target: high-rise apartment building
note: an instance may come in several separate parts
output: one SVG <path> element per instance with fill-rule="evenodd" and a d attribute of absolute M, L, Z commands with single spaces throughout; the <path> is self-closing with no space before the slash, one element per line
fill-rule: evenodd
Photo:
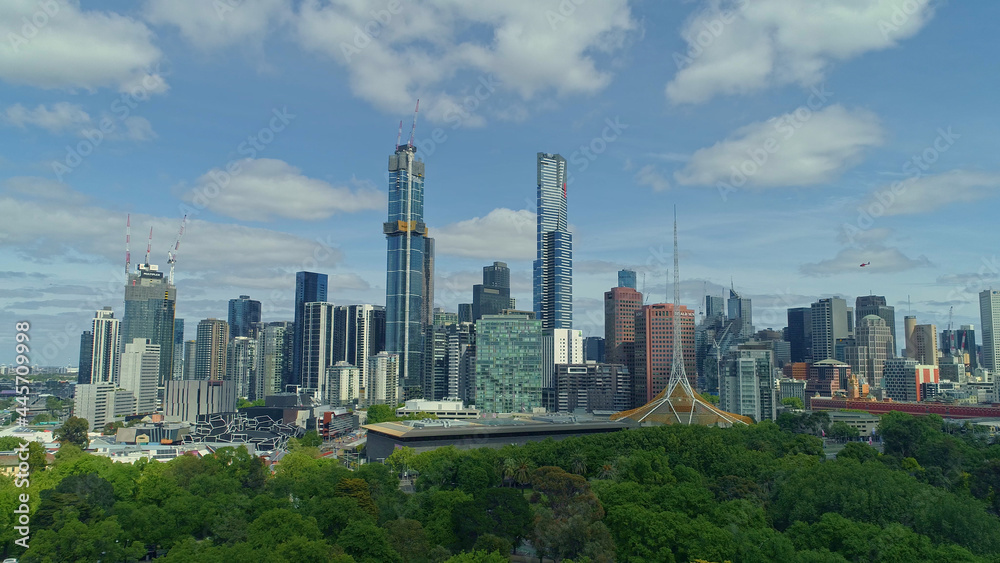
<path fill-rule="evenodd" d="M 776 386 L 773 371 L 774 365 L 773 354 L 771 350 L 755 348 L 745 348 L 741 345 L 727 353 L 723 372 L 720 378 L 720 408 L 731 413 L 753 417 L 755 421 L 774 420 L 776 407 Z"/>
<path fill-rule="evenodd" d="M 503 315 L 491 315 L 483 317 L 476 324 L 476 403 L 482 412 L 491 413 L 531 412 L 536 408 L 542 407 L 542 320 L 531 318 L 529 314 L 510 313 Z"/>
<path fill-rule="evenodd" d="M 889 356 L 893 349 L 892 342 L 892 335 L 889 327 L 883 317 L 875 314 L 870 314 L 859 319 L 856 329 L 856 345 L 865 349 L 864 353 L 866 369 L 862 371 L 852 368 L 854 373 L 865 378 L 871 387 L 882 387 L 882 383 L 885 361 L 894 356 Z"/>
<path fill-rule="evenodd" d="M 980 300 L 981 325 L 983 333 L 982 340 L 983 367 L 996 374 L 1000 371 L 1000 290 L 991 290 L 984 290 L 979 294 Z M 975 348 L 974 342 L 972 348 Z"/>
<path fill-rule="evenodd" d="M 93 331 L 84 331 L 81 335 L 77 380 L 77 384 L 87 384 L 91 383 L 92 358 L 93 348 Z"/>
<path fill-rule="evenodd" d="M 124 345 L 137 338 L 150 340 L 152 344 L 160 346 L 160 364 L 158 374 L 158 386 L 162 386 L 164 382 L 172 378 L 173 372 L 172 365 L 174 357 L 173 348 L 174 339 L 173 335 L 176 300 L 176 289 L 156 266 L 147 263 L 138 265 L 137 272 L 128 274 L 128 282 L 125 288 L 125 302 L 120 334 L 120 351 L 124 351 Z"/>
<path fill-rule="evenodd" d="M 399 356 L 382 351 L 369 358 L 368 379 L 364 384 L 365 388 L 365 400 L 368 405 L 377 404 L 387 404 L 395 407 L 399 402 L 398 388 Z"/>
<path fill-rule="evenodd" d="M 458 322 L 474 322 L 473 318 L 472 307 L 472 303 L 462 303 L 458 305 Z"/>
<path fill-rule="evenodd" d="M 979 365 L 974 325 L 962 325 L 960 328 L 956 329 L 942 331 L 939 343 L 941 351 L 947 354 L 953 354 L 968 366 L 969 371 L 977 369 Z"/>
<path fill-rule="evenodd" d="M 266 322 L 258 331 L 257 376 L 253 393 L 255 400 L 284 391 L 283 384 L 289 379 L 288 375 L 291 369 L 293 353 L 294 323 L 289 321 Z"/>
<path fill-rule="evenodd" d="M 386 311 L 384 307 L 367 304 L 338 306 L 334 310 L 334 331 L 333 356 L 331 361 L 335 364 L 341 360 L 359 368 L 361 381 L 367 381 L 368 359 L 385 349 Z"/>
<path fill-rule="evenodd" d="M 230 339 L 228 344 L 227 359 L 227 367 L 225 380 L 234 382 L 236 386 L 237 397 L 253 400 L 264 397 L 257 397 L 254 388 L 257 378 L 258 356 L 257 337 L 239 336 Z"/>
<path fill-rule="evenodd" d="M 283 386 L 287 384 L 295 384 L 304 385 L 302 378 L 302 365 L 303 343 L 302 337 L 304 312 L 306 303 L 327 301 L 328 285 L 328 275 L 305 271 L 296 272 L 294 332 L 293 341 L 293 353 L 291 371 L 291 379 L 283 382 Z"/>
<path fill-rule="evenodd" d="M 545 329 L 572 329 L 572 234 L 568 231 L 567 204 L 566 160 L 558 154 L 537 153 L 537 256 L 533 266 L 533 310 Z"/>
<path fill-rule="evenodd" d="M 91 326 L 92 340 L 90 379 L 87 383 L 112 383 L 117 385 L 119 380 L 119 369 L 121 345 L 120 335 L 121 321 L 115 318 L 111 307 L 105 307 L 104 309 L 96 312 Z"/>
<path fill-rule="evenodd" d="M 184 363 L 185 359 L 184 344 L 184 319 L 179 319 L 175 318 L 174 323 L 174 329 L 173 352 L 174 354 L 172 379 L 177 380 L 184 379 L 185 366 Z"/>
<path fill-rule="evenodd" d="M 812 304 L 810 313 L 811 327 L 811 344 L 812 358 L 814 362 L 836 358 L 836 340 L 848 338 L 847 311 L 846 301 L 838 297 L 821 299 Z"/>
<path fill-rule="evenodd" d="M 897 346 L 896 327 L 894 307 L 887 305 L 885 296 L 869 295 L 867 296 L 860 296 L 856 298 L 855 309 L 856 325 L 860 325 L 863 318 L 869 315 L 875 315 L 883 319 L 890 332 L 891 340 L 888 345 L 889 347 L 886 354 L 887 358 L 895 357 L 897 353 Z"/>
<path fill-rule="evenodd" d="M 223 380 L 227 372 L 227 359 L 229 336 L 229 327 L 226 321 L 213 318 L 209 318 L 199 322 L 197 329 L 197 342 L 196 346 L 194 380 Z"/>
<path fill-rule="evenodd" d="M 618 282 L 617 287 L 622 287 L 634 289 L 637 289 L 637 273 L 633 270 L 623 269 L 618 271 Z"/>
<path fill-rule="evenodd" d="M 582 331 L 571 329 L 543 329 L 542 338 L 542 374 L 543 400 L 545 408 L 550 411 L 556 411 L 555 399 L 556 389 L 555 373 L 557 366 L 569 364 L 584 364 L 584 341 Z"/>
<path fill-rule="evenodd" d="M 360 369 L 345 361 L 340 361 L 326 368 L 325 380 L 321 392 L 323 402 L 335 407 L 352 405 L 359 397 L 360 383 Z"/>
<path fill-rule="evenodd" d="M 386 351 L 400 356 L 401 365 L 400 374 L 404 388 L 420 388 L 422 376 L 425 368 L 423 360 L 425 330 L 431 321 L 433 305 L 433 239 L 429 239 L 424 217 L 424 186 L 425 170 L 424 163 L 416 159 L 416 148 L 409 144 L 397 146 L 394 154 L 389 157 L 389 186 L 388 217 L 382 228 L 387 240 L 386 326 Z"/>
<path fill-rule="evenodd" d="M 228 322 L 230 326 L 230 335 L 232 338 L 241 337 L 251 337 L 251 327 L 256 323 L 261 322 L 261 302 L 256 300 L 252 300 L 249 295 L 240 295 L 239 298 L 229 300 L 228 311 Z"/>
<path fill-rule="evenodd" d="M 673 363 L 674 343 L 673 312 L 675 304 L 654 304 L 642 306 L 635 314 L 635 353 L 633 380 L 633 405 L 643 405 L 651 401 L 668 384 Z M 694 341 L 695 325 L 695 311 L 681 304 L 677 314 L 685 374 L 690 385 L 695 388 L 697 373 Z"/>
<path fill-rule="evenodd" d="M 149 339 L 137 339 L 125 345 L 125 351 L 121 354 L 120 375 L 119 387 L 132 393 L 135 399 L 136 403 L 134 412 L 127 414 L 151 414 L 156 412 L 157 402 L 157 379 L 159 367 L 160 351 L 158 346 L 151 343 Z"/>
<path fill-rule="evenodd" d="M 334 364 L 334 341 L 333 337 L 334 319 L 334 307 L 333 303 L 314 302 L 305 304 L 302 320 L 302 349 L 301 388 L 303 392 L 307 392 L 320 399 L 321 388 L 326 376 L 326 368 Z"/>
<path fill-rule="evenodd" d="M 123 417 L 134 413 L 135 401 L 131 392 L 119 389 L 112 383 L 100 383 L 76 385 L 74 389 L 74 398 L 73 415 L 87 420 L 91 431 L 96 431 L 101 429 L 107 424 L 116 420 L 123 420 Z"/>
<path fill-rule="evenodd" d="M 555 412 L 569 412 L 582 411 L 591 413 L 596 410 L 619 412 L 627 409 L 631 399 L 631 377 L 624 366 L 593 362 L 582 364 L 561 364 L 556 367 L 555 378 L 556 391 Z"/>
<path fill-rule="evenodd" d="M 915 326 L 913 334 L 913 343 L 914 357 L 920 365 L 938 365 L 937 353 L 938 351 L 936 326 L 932 324 L 919 324 Z"/>
<path fill-rule="evenodd" d="M 196 378 L 195 369 L 197 358 L 197 340 L 186 340 L 183 347 L 184 353 L 184 368 L 182 380 L 193 380 Z"/>

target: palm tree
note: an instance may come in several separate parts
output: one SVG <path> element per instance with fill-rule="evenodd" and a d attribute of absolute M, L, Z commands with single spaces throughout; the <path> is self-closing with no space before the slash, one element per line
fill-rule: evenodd
<path fill-rule="evenodd" d="M 581 453 L 577 453 L 573 455 L 571 462 L 571 472 L 578 475 L 585 476 L 587 469 L 586 456 Z"/>
<path fill-rule="evenodd" d="M 520 455 L 514 462 L 515 464 L 514 481 L 520 486 L 524 486 L 530 482 L 533 469 L 533 465 L 529 459 Z"/>
<path fill-rule="evenodd" d="M 501 460 L 500 465 L 500 472 L 504 481 L 510 481 L 513 486 L 513 480 L 517 471 L 517 463 L 514 458 L 508 457 Z"/>
<path fill-rule="evenodd" d="M 599 475 L 599 479 L 614 479 L 617 473 L 615 464 L 610 461 L 603 463 Z"/>

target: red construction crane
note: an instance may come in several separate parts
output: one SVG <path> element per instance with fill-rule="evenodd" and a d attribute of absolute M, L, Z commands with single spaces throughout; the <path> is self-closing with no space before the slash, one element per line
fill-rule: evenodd
<path fill-rule="evenodd" d="M 184 215 L 173 249 L 168 252 L 168 262 L 169 268 L 168 281 L 169 285 L 174 283 L 174 274 L 177 254 L 179 249 L 180 242 L 185 230 L 186 220 L 187 215 Z"/>
<path fill-rule="evenodd" d="M 151 250 L 151 243 L 153 231 L 153 227 L 151 226 L 148 240 L 147 244 L 147 248 L 144 261 L 144 264 L 148 266 L 149 264 L 149 257 Z"/>
<path fill-rule="evenodd" d="M 130 214 L 127 215 L 126 234 L 126 258 L 125 267 L 126 279 L 126 283 L 128 283 L 128 276 L 130 273 Z"/>

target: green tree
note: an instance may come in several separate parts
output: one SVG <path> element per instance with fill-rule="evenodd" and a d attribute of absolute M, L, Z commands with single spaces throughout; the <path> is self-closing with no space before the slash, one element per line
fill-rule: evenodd
<path fill-rule="evenodd" d="M 33 417 L 30 424 L 37 424 L 47 422 L 52 422 L 57 420 L 56 418 L 47 412 L 43 412 Z"/>
<path fill-rule="evenodd" d="M 46 409 L 49 413 L 55 417 L 61 416 L 63 410 L 65 405 L 63 401 L 58 398 L 59 397 L 49 395 L 51 396 L 46 397 Z"/>
<path fill-rule="evenodd" d="M 371 492 L 369 484 L 365 480 L 356 478 L 346 478 L 339 481 L 335 488 L 337 496 L 353 498 L 357 501 L 359 507 L 370 514 L 374 517 L 378 518 L 378 509 L 372 498 Z"/>
<path fill-rule="evenodd" d="M 55 430 L 54 437 L 58 442 L 69 442 L 85 450 L 89 445 L 89 423 L 85 419 L 74 416 L 66 420 L 64 424 Z"/>
<path fill-rule="evenodd" d="M 21 438 L 13 436 L 0 436 L 0 451 L 13 451 L 15 450 L 26 441 Z"/>
<path fill-rule="evenodd" d="M 112 422 L 108 422 L 104 427 L 102 431 L 102 435 L 112 435 L 117 433 L 117 429 L 125 427 L 124 423 L 120 421 L 114 421 Z"/>
<path fill-rule="evenodd" d="M 475 551 L 459 554 L 451 557 L 444 562 L 447 563 L 509 563 L 510 559 L 509 555 L 502 555 L 495 551 L 490 552 L 482 551 Z"/>
<path fill-rule="evenodd" d="M 511 542 L 505 538 L 492 534 L 487 533 L 479 537 L 476 541 L 473 547 L 473 551 L 494 552 L 508 557 L 513 551 L 513 546 Z"/>
<path fill-rule="evenodd" d="M 402 561 L 401 557 L 391 546 L 386 530 L 378 527 L 370 520 L 351 521 L 337 538 L 337 544 L 341 546 L 347 554 L 351 556 L 360 563 L 398 563 Z"/>
<path fill-rule="evenodd" d="M 787 397 L 781 400 L 781 404 L 787 406 L 791 407 L 792 409 L 803 410 L 804 406 L 802 399 L 798 397 Z"/>
<path fill-rule="evenodd" d="M 389 405 L 370 405 L 367 410 L 366 424 L 373 424 L 395 420 L 395 409 Z"/>
<path fill-rule="evenodd" d="M 430 546 L 424 528 L 419 521 L 411 519 L 397 519 L 386 523 L 385 526 L 391 547 L 401 556 L 403 563 L 427 563 Z"/>
<path fill-rule="evenodd" d="M 837 459 L 842 459 L 853 458 L 863 463 L 863 462 L 878 459 L 880 454 L 876 449 L 862 442 L 848 442 L 841 451 L 837 453 Z"/>
<path fill-rule="evenodd" d="M 402 472 L 410 467 L 415 456 L 415 451 L 413 448 L 405 446 L 394 450 L 392 454 L 387 458 L 385 463 L 389 466 L 396 475 L 400 475 Z"/>
<path fill-rule="evenodd" d="M 323 442 L 322 438 L 317 431 L 313 430 L 308 430 L 302 438 L 299 439 L 301 445 L 305 447 L 318 447 L 322 446 Z"/>
<path fill-rule="evenodd" d="M 830 429 L 829 436 L 840 441 L 845 441 L 855 439 L 859 437 L 860 433 L 858 429 L 842 421 L 832 422 Z"/>

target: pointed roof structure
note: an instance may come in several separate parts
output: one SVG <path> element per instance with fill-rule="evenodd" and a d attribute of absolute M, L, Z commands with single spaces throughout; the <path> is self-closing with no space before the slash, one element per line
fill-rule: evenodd
<path fill-rule="evenodd" d="M 672 309 L 673 339 L 672 367 L 668 385 L 648 403 L 638 408 L 617 413 L 611 416 L 611 420 L 619 420 L 627 418 L 641 424 L 678 424 L 727 427 L 739 424 L 749 424 L 754 422 L 748 417 L 723 411 L 704 399 L 692 389 L 685 371 L 680 330 L 680 320 L 677 315 L 680 298 L 679 271 L 676 206 L 674 212 L 674 305 Z"/>

